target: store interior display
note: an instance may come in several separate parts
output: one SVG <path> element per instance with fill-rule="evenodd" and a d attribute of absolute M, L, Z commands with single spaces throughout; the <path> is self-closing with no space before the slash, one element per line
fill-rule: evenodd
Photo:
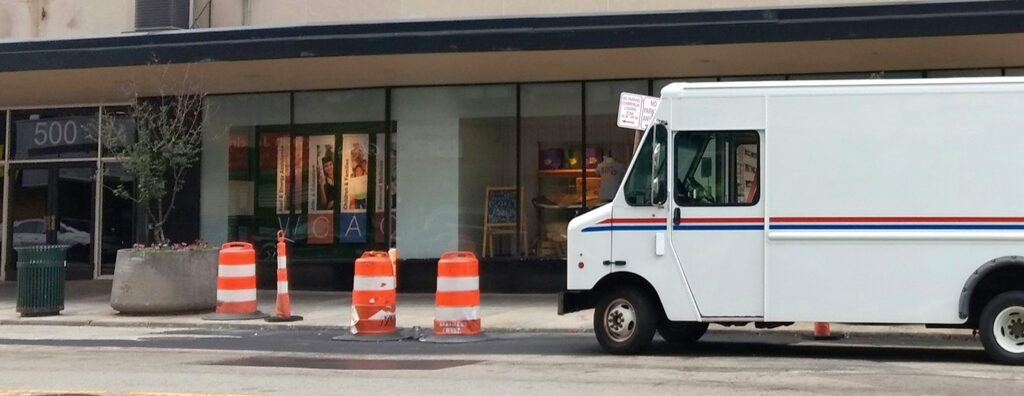
<path fill-rule="evenodd" d="M 631 148 L 626 144 L 615 144 L 611 143 L 598 147 L 589 147 L 581 151 L 579 147 L 547 147 L 542 143 L 538 143 L 537 189 L 532 201 L 537 216 L 539 229 L 533 247 L 540 256 L 560 256 L 565 254 L 565 234 L 569 219 L 580 213 L 586 208 L 596 207 L 611 200 L 608 190 L 612 198 L 625 170 L 624 166 L 614 161 L 615 152 L 625 153 Z M 601 187 L 604 181 L 612 182 L 614 187 Z M 608 174 L 617 173 L 614 177 L 601 175 L 602 171 Z M 602 167 L 603 161 L 611 161 Z"/>

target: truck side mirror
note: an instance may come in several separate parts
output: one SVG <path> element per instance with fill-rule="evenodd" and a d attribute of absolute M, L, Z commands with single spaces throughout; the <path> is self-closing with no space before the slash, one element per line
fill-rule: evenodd
<path fill-rule="evenodd" d="M 662 172 L 661 171 L 664 165 L 662 162 L 664 158 L 662 154 L 664 149 L 662 143 L 656 141 L 653 146 L 652 153 L 652 168 L 651 191 L 652 203 L 656 205 L 664 204 L 665 200 L 666 190 L 664 181 L 661 176 Z"/>
<path fill-rule="evenodd" d="M 652 204 L 661 206 L 665 200 L 663 195 L 664 191 L 663 184 L 660 177 L 656 176 L 652 178 L 651 190 Z"/>

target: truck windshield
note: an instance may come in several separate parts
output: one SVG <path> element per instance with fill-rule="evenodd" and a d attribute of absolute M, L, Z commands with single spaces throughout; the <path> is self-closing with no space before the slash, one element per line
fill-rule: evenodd
<path fill-rule="evenodd" d="M 651 127 L 640 146 L 633 166 L 623 188 L 623 192 L 627 203 L 632 206 L 650 206 L 654 205 L 651 187 L 653 177 L 652 172 L 653 168 L 652 164 L 653 146 L 655 139 L 661 144 L 665 144 L 667 137 L 667 129 L 659 124 Z M 661 151 L 661 163 L 665 163 L 668 149 Z M 660 172 L 661 180 L 665 181 L 665 168 L 663 167 Z"/>

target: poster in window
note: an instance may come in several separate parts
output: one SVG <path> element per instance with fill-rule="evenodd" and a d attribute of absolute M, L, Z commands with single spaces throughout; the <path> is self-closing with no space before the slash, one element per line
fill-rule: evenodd
<path fill-rule="evenodd" d="M 303 180 L 304 158 L 304 154 L 306 146 L 305 139 L 295 138 L 295 148 L 290 152 L 294 154 L 294 159 L 291 163 L 295 165 L 292 174 L 289 174 L 289 178 L 294 178 L 289 180 L 292 187 L 292 196 L 295 197 L 292 201 L 293 207 L 296 213 L 301 213 L 305 205 L 302 182 L 291 182 L 291 180 L 299 181 Z"/>
<path fill-rule="evenodd" d="M 331 244 L 334 234 L 332 217 L 338 195 L 335 173 L 334 135 L 314 136 L 309 138 L 308 159 L 309 168 L 308 199 L 309 229 L 307 243 L 312 244 Z"/>
<path fill-rule="evenodd" d="M 339 240 L 344 243 L 366 243 L 367 225 L 366 217 L 369 164 L 369 136 L 362 134 L 345 134 L 342 139 L 341 162 L 342 177 L 341 212 L 341 224 L 339 224 Z"/>
<path fill-rule="evenodd" d="M 343 166 L 342 197 L 343 204 L 342 211 L 353 211 L 357 212 L 366 210 L 367 201 L 368 173 L 369 168 L 368 155 L 368 135 L 343 135 L 342 162 Z"/>
<path fill-rule="evenodd" d="M 288 214 L 288 208 L 290 176 L 291 154 L 290 140 L 287 136 L 277 138 L 276 173 L 276 214 Z"/>
<path fill-rule="evenodd" d="M 279 199 L 281 191 L 279 185 L 278 175 L 282 152 L 280 145 L 289 145 L 288 132 L 276 132 L 272 133 L 263 133 L 259 135 L 258 149 L 259 169 L 257 173 L 259 179 L 256 184 L 257 209 L 272 210 L 276 213 L 280 213 Z"/>
<path fill-rule="evenodd" d="M 229 150 L 228 148 L 229 166 L 229 171 L 232 179 L 237 179 L 244 180 L 248 173 L 249 169 L 250 133 L 244 129 L 234 128 L 228 131 Z"/>

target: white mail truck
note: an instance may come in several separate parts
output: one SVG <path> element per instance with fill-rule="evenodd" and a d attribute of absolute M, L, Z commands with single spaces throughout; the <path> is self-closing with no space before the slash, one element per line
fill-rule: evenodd
<path fill-rule="evenodd" d="M 568 227 L 567 288 L 559 297 L 559 314 L 595 308 L 594 327 L 598 342 L 611 353 L 635 353 L 647 348 L 656 332 L 669 342 L 689 343 L 701 338 L 710 323 L 768 328 L 811 321 L 859 324 L 919 324 L 935 327 L 976 329 L 987 353 L 999 362 L 1024 364 L 1024 78 L 971 79 L 677 83 L 663 89 L 653 125 L 647 129 L 614 200 L 572 220 Z"/>

